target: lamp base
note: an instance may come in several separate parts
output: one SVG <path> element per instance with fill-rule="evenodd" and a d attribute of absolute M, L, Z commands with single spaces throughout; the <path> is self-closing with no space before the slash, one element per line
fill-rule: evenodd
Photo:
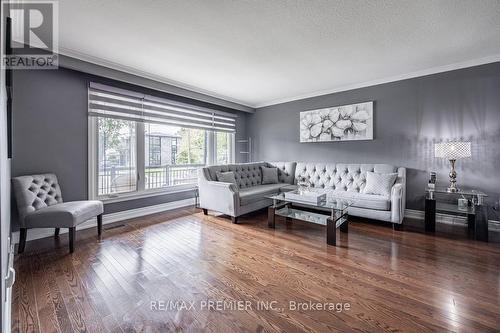
<path fill-rule="evenodd" d="M 458 189 L 456 186 L 456 180 L 457 174 L 455 170 L 455 164 L 456 160 L 452 159 L 451 161 L 450 159 L 451 169 L 449 175 L 450 181 L 450 185 L 447 189 L 447 192 L 451 193 L 455 193 L 459 190 Z"/>

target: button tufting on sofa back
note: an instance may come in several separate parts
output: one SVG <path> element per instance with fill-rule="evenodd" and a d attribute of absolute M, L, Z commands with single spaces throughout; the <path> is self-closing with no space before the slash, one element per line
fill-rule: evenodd
<path fill-rule="evenodd" d="M 42 208 L 63 202 L 61 191 L 58 183 L 57 178 L 54 174 L 41 174 L 37 175 L 33 175 L 17 177 L 13 178 L 12 182 L 14 191 L 16 192 L 17 204 L 20 215 L 23 216 L 30 212 L 38 210 Z"/>
<path fill-rule="evenodd" d="M 210 166 L 206 168 L 210 171 L 209 172 L 211 180 L 216 181 L 218 172 L 227 172 L 232 171 L 235 175 L 236 182 L 239 188 L 245 188 L 260 185 L 262 180 L 262 176 L 260 166 L 267 166 L 267 163 L 263 162 L 258 162 L 256 163 L 244 163 L 238 164 L 220 165 Z"/>
<path fill-rule="evenodd" d="M 381 173 L 389 173 L 398 172 L 395 166 L 384 164 L 345 164 L 305 163 L 299 162 L 296 167 L 295 178 L 295 185 L 298 181 L 303 179 L 310 182 L 312 188 L 323 188 L 341 191 L 362 192 L 366 184 L 366 172 L 369 171 Z"/>

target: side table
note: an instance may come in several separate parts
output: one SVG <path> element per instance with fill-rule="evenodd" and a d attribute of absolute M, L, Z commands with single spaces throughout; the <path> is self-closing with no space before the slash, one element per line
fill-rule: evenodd
<path fill-rule="evenodd" d="M 483 199 L 488 196 L 481 191 L 460 189 L 456 192 L 448 192 L 445 187 L 437 187 L 434 189 L 426 189 L 425 210 L 425 232 L 435 232 L 436 218 L 436 212 L 459 214 L 466 215 L 468 224 L 468 228 L 469 234 L 477 240 L 488 242 L 488 208 Z M 443 201 L 442 197 L 450 198 L 452 196 L 457 197 L 464 197 L 468 199 L 470 204 L 464 208 L 460 208 L 457 203 L 454 204 Z"/>

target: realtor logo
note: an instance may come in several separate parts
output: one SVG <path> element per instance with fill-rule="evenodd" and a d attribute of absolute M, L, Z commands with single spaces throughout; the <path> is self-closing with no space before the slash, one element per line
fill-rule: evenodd
<path fill-rule="evenodd" d="M 3 11 L 7 13 L 11 23 L 10 30 L 11 41 L 7 48 L 7 54 L 4 58 L 4 64 L 7 68 L 14 69 L 58 69 L 58 3 L 55 1 L 19 1 L 14 3 L 3 3 Z"/>

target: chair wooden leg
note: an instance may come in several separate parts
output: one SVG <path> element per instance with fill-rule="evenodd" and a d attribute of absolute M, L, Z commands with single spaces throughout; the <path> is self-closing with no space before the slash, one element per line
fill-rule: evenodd
<path fill-rule="evenodd" d="M 60 230 L 60 228 L 55 228 L 55 233 L 54 234 L 55 236 L 59 236 Z"/>
<path fill-rule="evenodd" d="M 20 228 L 20 239 L 18 248 L 18 252 L 19 254 L 24 252 L 26 242 L 27 234 L 27 228 Z"/>
<path fill-rule="evenodd" d="M 70 228 L 69 229 L 69 243 L 70 253 L 73 253 L 74 251 L 74 242 L 76 234 L 76 227 L 72 227 Z"/>
<path fill-rule="evenodd" d="M 102 220 L 103 218 L 102 214 L 99 214 L 97 217 L 97 224 L 98 232 L 98 236 L 101 236 L 102 232 Z"/>

